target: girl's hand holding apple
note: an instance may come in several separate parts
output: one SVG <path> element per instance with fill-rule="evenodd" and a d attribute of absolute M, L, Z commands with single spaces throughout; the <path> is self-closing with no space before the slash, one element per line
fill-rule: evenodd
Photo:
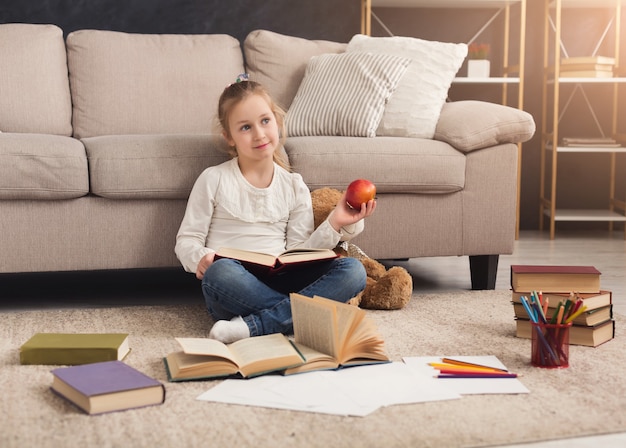
<path fill-rule="evenodd" d="M 333 228 L 338 231 L 345 226 L 353 224 L 371 215 L 374 211 L 376 207 L 376 202 L 375 198 L 376 190 L 374 184 L 369 181 L 362 179 L 358 179 L 350 184 L 347 189 L 342 195 L 338 203 L 328 219 Z"/>

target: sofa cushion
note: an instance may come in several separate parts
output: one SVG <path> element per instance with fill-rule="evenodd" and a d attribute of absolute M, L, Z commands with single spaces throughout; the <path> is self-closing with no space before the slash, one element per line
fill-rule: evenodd
<path fill-rule="evenodd" d="M 533 116 L 524 111 L 511 107 L 493 103 L 471 100 L 446 103 L 443 108 L 436 130 L 434 138 L 448 143 L 461 151 L 465 152 L 505 143 L 519 143 L 527 141 L 534 135 L 536 128 Z"/>
<path fill-rule="evenodd" d="M 36 133 L 52 134 L 68 136 L 72 134 L 71 119 L 71 105 L 70 90 L 67 70 L 66 53 L 62 30 L 54 25 L 22 24 L 0 24 L 0 128 L 5 132 Z"/>
<path fill-rule="evenodd" d="M 370 139 L 354 137 L 288 137 L 285 146 L 293 170 L 301 174 L 311 190 L 324 187 L 345 189 L 350 182 L 358 178 L 367 178 L 376 184 L 378 193 L 419 193 L 432 194 L 456 192 L 464 188 L 465 182 L 466 157 L 446 143 L 425 139 L 393 137 L 378 137 Z"/>
<path fill-rule="evenodd" d="M 467 54 L 467 45 L 463 43 L 446 43 L 401 36 L 385 37 L 371 37 L 363 35 L 355 35 L 348 45 L 347 52 L 371 52 L 396 55 L 411 58 L 412 62 L 395 92 L 390 98 L 377 131 L 377 135 L 429 138 L 433 137 L 441 109 L 447 97 L 450 86 L 457 72 L 461 66 Z"/>
<path fill-rule="evenodd" d="M 251 79 L 262 84 L 268 91 L 276 102 L 285 110 L 289 109 L 304 76 L 307 65 L 311 57 L 328 53 L 344 53 L 347 44 L 321 40 L 312 40 L 284 35 L 265 30 L 255 30 L 248 34 L 244 41 L 243 46 L 247 69 Z"/>
<path fill-rule="evenodd" d="M 342 54 L 328 54 L 312 57 L 307 67 L 305 76 L 289 110 L 286 119 L 287 134 L 293 136 L 336 135 L 362 137 L 374 137 L 385 107 L 386 101 L 392 94 L 409 65 L 409 59 L 383 54 L 361 53 L 344 53 Z"/>
<path fill-rule="evenodd" d="M 67 199 L 80 197 L 86 195 L 89 189 L 87 162 L 84 146 L 78 140 L 64 136 L 5 132 L 0 135 L 0 199 Z"/>
<path fill-rule="evenodd" d="M 108 198 L 156 198 L 160 199 L 187 198 L 196 179 L 206 167 L 218 164 L 230 159 L 223 138 L 216 135 L 188 135 L 172 134 L 170 135 L 125 135 L 90 137 L 82 139 L 86 149 L 89 165 L 91 192 L 96 195 Z"/>
<path fill-rule="evenodd" d="M 104 135 L 175 133 L 211 133 L 214 129 L 218 98 L 226 86 L 243 70 L 243 57 L 238 39 L 225 35 L 151 35 L 92 30 L 81 30 L 70 33 L 67 38 L 68 62 L 74 111 L 73 120 L 75 136 L 80 138 Z"/>

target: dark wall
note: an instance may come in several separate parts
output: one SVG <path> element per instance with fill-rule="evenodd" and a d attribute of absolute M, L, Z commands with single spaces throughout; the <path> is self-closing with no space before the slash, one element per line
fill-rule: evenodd
<path fill-rule="evenodd" d="M 171 33 L 175 34 L 224 33 L 243 40 L 250 31 L 257 29 L 266 29 L 280 33 L 307 38 L 332 40 L 346 42 L 360 30 L 360 2 L 353 0 L 317 0 L 310 2 L 290 0 L 271 0 L 263 1 L 241 0 L 1 0 L 0 5 L 0 23 L 19 22 L 56 24 L 64 30 L 65 34 L 78 29 L 97 29 L 144 33 Z"/>

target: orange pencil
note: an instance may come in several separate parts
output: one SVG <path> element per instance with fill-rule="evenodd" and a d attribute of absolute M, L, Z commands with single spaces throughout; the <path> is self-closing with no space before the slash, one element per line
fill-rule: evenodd
<path fill-rule="evenodd" d="M 496 370 L 494 371 L 508 372 L 508 370 L 495 367 L 478 364 L 465 361 L 458 360 L 450 358 L 442 358 L 442 363 L 451 364 L 459 366 L 463 366 L 473 368 L 483 369 Z"/>

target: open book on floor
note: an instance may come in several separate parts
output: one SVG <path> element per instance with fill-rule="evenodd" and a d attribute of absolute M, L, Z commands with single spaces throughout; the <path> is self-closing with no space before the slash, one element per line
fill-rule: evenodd
<path fill-rule="evenodd" d="M 312 298 L 293 293 L 291 297 L 295 345 L 306 360 L 304 364 L 284 370 L 286 374 L 300 373 L 313 370 L 332 369 L 349 366 L 369 364 L 390 361 L 384 349 L 384 342 L 378 331 L 374 322 L 368 319 L 364 310 L 355 306 L 316 296 Z"/>
<path fill-rule="evenodd" d="M 164 359 L 169 381 L 178 381 L 206 379 L 229 376 L 251 377 L 281 370 L 301 364 L 305 361 L 287 337 L 279 333 L 267 335 L 247 338 L 228 344 L 210 338 L 175 338 L 184 351 L 173 352 L 167 355 Z"/>
<path fill-rule="evenodd" d="M 251 272 L 277 273 L 303 264 L 330 260 L 339 257 L 332 249 L 302 248 L 290 249 L 276 256 L 265 253 L 232 248 L 219 248 L 215 255 L 215 259 L 226 258 L 240 260 Z"/>

